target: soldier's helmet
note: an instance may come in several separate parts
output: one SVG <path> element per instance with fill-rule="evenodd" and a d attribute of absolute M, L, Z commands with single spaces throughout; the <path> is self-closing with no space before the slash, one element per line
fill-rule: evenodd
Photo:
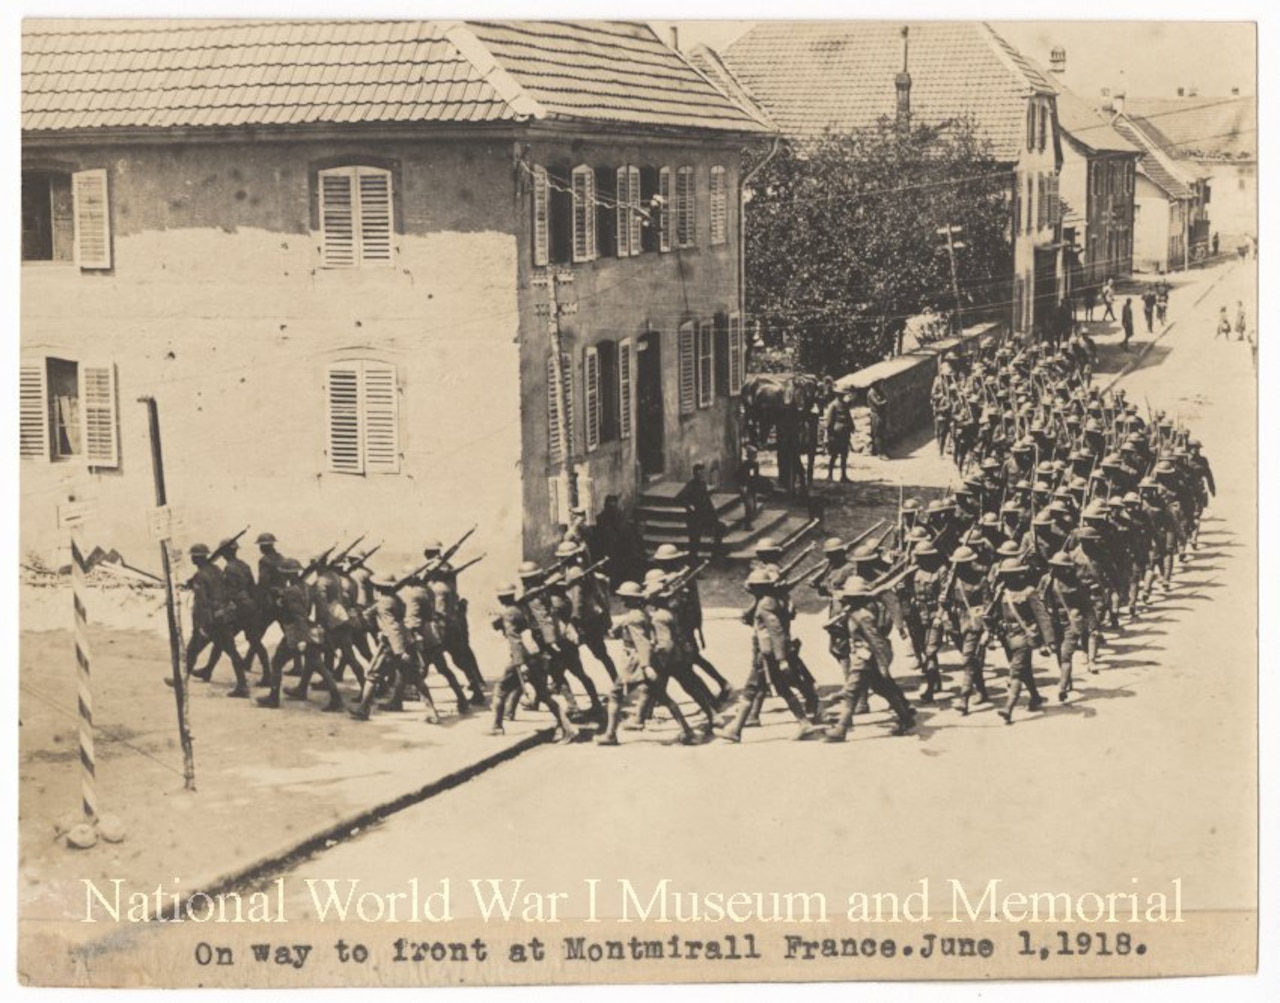
<path fill-rule="evenodd" d="M 1122 497 L 1114 496 L 1106 500 L 1107 506 L 1113 510 L 1122 510 L 1126 507 L 1126 503 Z"/>
<path fill-rule="evenodd" d="M 298 560 L 291 558 L 286 558 L 279 563 L 278 569 L 284 576 L 301 574 L 302 566 Z"/>
<path fill-rule="evenodd" d="M 977 556 L 973 549 L 967 546 L 960 546 L 952 553 L 952 563 L 958 564 L 971 563 L 975 561 Z"/>
<path fill-rule="evenodd" d="M 687 555 L 685 552 L 680 550 L 672 544 L 668 543 L 664 543 L 658 547 L 653 556 L 653 560 L 661 562 L 671 561 L 684 559 Z M 761 545 L 766 542 L 773 543 L 762 538 Z M 762 548 L 758 547 L 757 551 Z"/>
<path fill-rule="evenodd" d="M 1155 467 L 1155 472 L 1157 476 L 1162 475 L 1169 475 L 1174 473 L 1175 469 L 1171 461 L 1165 460 L 1160 460 Z"/>
<path fill-rule="evenodd" d="M 189 553 L 192 558 L 208 558 L 210 555 L 210 549 L 206 544 L 200 543 L 196 543 L 190 547 Z"/>
<path fill-rule="evenodd" d="M 1020 453 L 1032 452 L 1034 448 L 1034 444 L 1028 441 L 1024 438 L 1019 440 L 1013 445 L 1012 450 L 1013 452 Z"/>
<path fill-rule="evenodd" d="M 1079 425 L 1080 423 L 1080 417 L 1073 412 L 1068 414 L 1064 420 L 1068 426 Z"/>
<path fill-rule="evenodd" d="M 1100 422 L 1096 418 L 1091 418 L 1086 421 L 1084 428 L 1085 432 L 1090 433 L 1103 433 L 1103 428 Z M 1091 406 L 1090 411 L 1095 410 Z"/>
<path fill-rule="evenodd" d="M 523 580 L 537 577 L 541 574 L 541 570 L 535 562 L 529 561 L 525 561 L 518 567 L 518 577 Z"/>
<path fill-rule="evenodd" d="M 514 598 L 517 592 L 517 586 L 513 583 L 503 583 L 498 586 L 495 593 L 498 598 L 504 598 L 509 597 Z"/>
<path fill-rule="evenodd" d="M 1202 444 L 1199 439 L 1189 439 L 1187 444 L 1190 450 L 1198 450 L 1202 448 Z"/>
<path fill-rule="evenodd" d="M 1036 472 L 1038 476 L 1043 477 L 1051 476 L 1054 470 L 1051 460 L 1043 460 L 1036 466 Z"/>
<path fill-rule="evenodd" d="M 1052 510 L 1052 505 L 1038 511 L 1032 520 L 1032 525 L 1040 527 L 1053 525 Z"/>
<path fill-rule="evenodd" d="M 584 570 L 580 567 L 575 565 L 566 570 L 564 578 L 566 584 L 571 584 L 581 579 L 584 575 Z"/>
<path fill-rule="evenodd" d="M 1123 465 L 1121 457 L 1116 453 L 1112 453 L 1105 456 L 1101 462 L 1101 466 L 1105 468 L 1109 467 L 1114 468 L 1118 468 Z"/>
<path fill-rule="evenodd" d="M 572 557 L 580 553 L 582 549 L 581 545 L 574 542 L 566 540 L 557 545 L 554 555 L 557 559 Z"/>
<path fill-rule="evenodd" d="M 1028 570 L 1018 557 L 1014 556 L 1008 556 L 999 564 L 998 573 L 1003 576 L 1007 576 L 1024 573 Z"/>
<path fill-rule="evenodd" d="M 1015 500 L 1009 500 L 1004 503 L 1001 508 L 1001 515 L 1005 517 L 1014 516 L 1019 516 L 1023 513 L 1020 506 Z"/>
<path fill-rule="evenodd" d="M 917 559 L 924 557 L 938 556 L 939 552 L 934 544 L 930 540 L 925 539 L 913 550 L 913 556 Z"/>
<path fill-rule="evenodd" d="M 1007 540 L 1002 542 L 997 551 L 998 556 L 1003 558 L 1018 557 L 1021 552 L 1019 546 L 1013 541 Z"/>
<path fill-rule="evenodd" d="M 387 571 L 374 576 L 371 583 L 375 588 L 386 589 L 394 589 L 397 584 L 397 580 L 395 576 Z"/>
<path fill-rule="evenodd" d="M 844 553 L 846 548 L 844 543 L 837 537 L 830 537 L 824 543 L 822 549 L 823 555 L 834 555 Z"/>
<path fill-rule="evenodd" d="M 1069 487 L 1070 492 L 1084 492 L 1088 490 L 1088 483 L 1083 476 L 1072 477 Z"/>
<path fill-rule="evenodd" d="M 927 531 L 923 526 L 912 526 L 912 529 L 908 532 L 907 537 L 908 542 L 925 542 L 931 539 Z"/>
<path fill-rule="evenodd" d="M 846 600 L 867 597 L 869 594 L 868 584 L 862 578 L 854 576 L 846 580 L 841 591 L 841 598 Z"/>
<path fill-rule="evenodd" d="M 771 586 L 776 583 L 776 577 L 770 569 L 758 568 L 751 571 L 746 581 L 747 588 Z"/>
<path fill-rule="evenodd" d="M 1136 492 L 1130 491 L 1123 496 L 1123 502 L 1127 505 L 1141 505 L 1141 500 L 1140 495 Z"/>
<path fill-rule="evenodd" d="M 766 554 L 781 554 L 781 548 L 773 538 L 769 537 L 762 537 L 758 542 L 755 549 L 756 556 L 763 556 Z"/>
<path fill-rule="evenodd" d="M 1149 490 L 1157 488 L 1159 486 L 1157 481 L 1152 476 L 1147 476 L 1142 478 L 1139 484 L 1139 488 Z"/>
<path fill-rule="evenodd" d="M 992 512 L 984 512 L 979 524 L 985 527 L 997 527 L 999 524 L 998 516 Z"/>
<path fill-rule="evenodd" d="M 273 545 L 277 542 L 277 538 L 271 532 L 262 532 L 257 537 L 255 543 L 260 546 Z"/>
<path fill-rule="evenodd" d="M 239 547 L 238 541 L 233 538 L 225 538 L 218 543 L 217 551 L 224 552 L 233 552 L 238 551 Z"/>
<path fill-rule="evenodd" d="M 1033 490 L 1033 484 L 1026 478 L 1020 478 L 1015 484 L 1015 490 L 1020 491 L 1028 491 Z"/>
<path fill-rule="evenodd" d="M 1094 499 L 1083 509 L 1082 514 L 1083 518 L 1088 519 L 1106 519 L 1108 515 L 1107 506 L 1103 500 L 1099 499 Z"/>
<path fill-rule="evenodd" d="M 865 563 L 874 561 L 878 559 L 878 550 L 868 543 L 861 543 L 853 552 L 851 556 L 854 563 Z"/>
<path fill-rule="evenodd" d="M 982 470 L 989 471 L 995 471 L 1000 469 L 1000 463 L 995 457 L 989 456 L 982 460 L 980 465 Z"/>
<path fill-rule="evenodd" d="M 1054 568 L 1061 569 L 1069 569 L 1073 567 L 1072 561 L 1068 553 L 1064 550 L 1058 550 L 1049 560 L 1049 565 Z"/>
<path fill-rule="evenodd" d="M 644 576 L 644 583 L 647 587 L 654 582 L 663 583 L 667 580 L 667 575 L 660 569 L 652 568 L 647 570 Z"/>
<path fill-rule="evenodd" d="M 642 599 L 644 596 L 643 590 L 639 583 L 632 581 L 624 581 L 618 588 L 615 593 L 619 597 L 625 599 Z"/>
<path fill-rule="evenodd" d="M 1082 541 L 1096 541 L 1101 538 L 1099 532 L 1093 527 L 1086 524 L 1080 527 L 1077 531 L 1077 538 Z"/>
<path fill-rule="evenodd" d="M 1052 489 L 1048 481 L 1042 480 L 1037 480 L 1032 487 L 1033 492 L 1037 494 L 1052 494 Z"/>
<path fill-rule="evenodd" d="M 911 497 L 904 499 L 900 507 L 902 512 L 912 512 L 917 511 L 922 507 L 918 498 Z"/>
<path fill-rule="evenodd" d="M 423 556 L 429 558 L 441 553 L 444 549 L 442 543 L 438 540 L 434 540 L 427 543 L 424 547 Z"/>

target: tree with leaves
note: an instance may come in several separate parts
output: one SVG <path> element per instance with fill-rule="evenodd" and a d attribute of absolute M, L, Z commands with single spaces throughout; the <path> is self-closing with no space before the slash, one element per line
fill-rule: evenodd
<path fill-rule="evenodd" d="M 838 376 L 886 358 L 899 350 L 907 319 L 927 309 L 952 317 L 957 306 L 944 228 L 958 225 L 955 265 L 962 311 L 1008 304 L 1012 270 L 1011 215 L 1013 171 L 992 159 L 989 143 L 979 137 L 968 120 L 904 127 L 884 118 L 876 126 L 851 133 L 829 133 L 816 143 L 785 143 L 755 178 L 746 208 L 747 310 L 760 323 L 767 344 L 785 344 L 800 370 Z"/>

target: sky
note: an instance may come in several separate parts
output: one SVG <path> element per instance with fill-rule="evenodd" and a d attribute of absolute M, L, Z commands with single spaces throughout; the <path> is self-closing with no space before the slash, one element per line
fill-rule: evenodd
<path fill-rule="evenodd" d="M 1200 96 L 1226 96 L 1237 86 L 1242 94 L 1256 94 L 1256 30 L 1252 23 L 1151 21 L 1028 21 L 1020 22 L 993 22 L 993 27 L 1024 54 L 1047 66 L 1053 45 L 1063 45 L 1068 53 L 1064 83 L 1083 97 L 1097 97 L 1102 87 L 1140 97 L 1175 97 L 1177 87 L 1196 88 Z M 701 42 L 722 50 L 754 22 L 747 21 L 652 22 L 656 25 L 678 24 L 682 48 Z"/>

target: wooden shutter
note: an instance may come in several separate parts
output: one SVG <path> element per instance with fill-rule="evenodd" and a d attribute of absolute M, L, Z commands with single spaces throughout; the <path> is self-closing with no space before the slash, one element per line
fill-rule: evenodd
<path fill-rule="evenodd" d="M 596 234 L 595 178 L 592 169 L 586 166 L 581 166 L 574 169 L 572 177 L 573 211 L 573 262 L 583 262 L 593 260 L 597 251 Z"/>
<path fill-rule="evenodd" d="M 112 265 L 107 173 L 104 169 L 75 172 L 72 177 L 74 261 L 81 269 L 110 269 Z"/>
<path fill-rule="evenodd" d="M 357 263 L 355 205 L 353 194 L 353 175 L 350 169 L 322 170 L 319 176 L 321 237 L 322 241 L 322 265 L 328 268 L 341 268 L 354 267 Z"/>
<path fill-rule="evenodd" d="M 679 409 L 681 414 L 690 414 L 696 409 L 697 387 L 694 323 L 687 322 L 678 328 L 678 375 Z"/>
<path fill-rule="evenodd" d="M 550 232 L 550 206 L 548 178 L 546 168 L 541 166 L 535 166 L 532 170 L 532 204 L 533 208 L 532 229 L 532 240 L 533 262 L 534 266 L 546 266 L 549 260 Z"/>
<path fill-rule="evenodd" d="M 78 368 L 82 452 L 87 466 L 97 468 L 119 468 L 119 457 L 118 414 L 115 366 L 109 363 L 81 363 Z"/>
<path fill-rule="evenodd" d="M 365 167 L 356 168 L 359 195 L 358 210 L 358 224 L 360 256 L 360 264 L 390 266 L 392 262 L 392 239 L 393 229 L 391 176 L 389 171 Z"/>
<path fill-rule="evenodd" d="M 364 472 L 363 439 L 361 432 L 361 367 L 359 361 L 331 364 L 327 371 L 327 412 L 329 468 L 335 472 L 359 474 Z"/>
<path fill-rule="evenodd" d="M 1022 200 L 1019 186 L 1015 184 L 1013 188 L 1012 208 L 1013 222 L 1013 232 L 1015 236 L 1021 232 L 1022 216 Z"/>
<path fill-rule="evenodd" d="M 659 170 L 658 179 L 658 195 L 661 201 L 661 206 L 659 212 L 659 250 L 663 252 L 670 251 L 672 246 L 672 232 L 676 211 L 673 192 L 672 179 L 672 173 L 670 167 L 663 167 Z"/>
<path fill-rule="evenodd" d="M 639 210 L 642 198 L 641 173 L 639 167 L 631 166 L 628 170 L 627 200 L 630 208 L 628 215 L 628 226 L 630 254 L 634 256 L 640 254 L 642 250 L 643 234 L 643 219 Z"/>
<path fill-rule="evenodd" d="M 676 243 L 681 247 L 693 246 L 696 241 L 696 205 L 693 167 L 684 165 L 677 170 L 676 181 Z"/>
<path fill-rule="evenodd" d="M 21 361 L 20 366 L 19 422 L 20 426 L 20 456 L 49 460 L 49 453 L 47 365 L 44 358 Z"/>
<path fill-rule="evenodd" d="M 725 167 L 717 165 L 711 168 L 710 179 L 710 241 L 712 245 L 719 245 L 727 242 L 727 175 Z"/>
<path fill-rule="evenodd" d="M 400 448 L 398 438 L 398 392 L 395 366 L 365 361 L 362 365 L 362 431 L 365 473 L 398 473 L 400 469 Z"/>
<path fill-rule="evenodd" d="M 736 313 L 731 313 L 728 319 L 729 384 L 728 389 L 730 396 L 735 396 L 740 393 L 745 377 L 745 349 L 740 315 Z"/>
<path fill-rule="evenodd" d="M 698 324 L 697 331 L 697 406 L 701 409 L 712 405 L 714 398 L 714 326 L 712 321 L 705 321 Z"/>
<path fill-rule="evenodd" d="M 617 168 L 615 183 L 616 198 L 614 231 L 615 229 L 616 254 L 619 258 L 630 256 L 632 252 L 630 245 L 630 219 L 634 214 L 631 208 L 632 202 L 629 181 L 629 168 L 625 166 Z"/>
<path fill-rule="evenodd" d="M 585 348 L 584 357 L 584 395 L 585 447 L 587 452 L 593 452 L 599 447 L 601 435 L 601 398 L 599 354 L 597 348 L 593 346 Z"/>
<path fill-rule="evenodd" d="M 547 359 L 548 429 L 549 438 L 548 455 L 551 464 L 558 464 L 566 460 L 566 443 L 572 441 L 573 429 L 572 394 L 573 386 L 571 358 L 566 354 L 562 356 L 561 365 L 557 368 L 553 353 Z"/>
<path fill-rule="evenodd" d="M 632 371 L 634 354 L 633 343 L 629 338 L 618 343 L 618 433 L 620 439 L 630 439 L 632 424 L 632 386 L 633 380 Z"/>

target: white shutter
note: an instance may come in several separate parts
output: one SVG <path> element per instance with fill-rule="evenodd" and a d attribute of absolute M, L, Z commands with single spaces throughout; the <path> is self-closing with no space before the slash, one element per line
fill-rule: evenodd
<path fill-rule="evenodd" d="M 692 322 L 687 322 L 678 329 L 678 374 L 679 408 L 681 414 L 691 414 L 696 409 L 696 370 L 694 326 Z"/>
<path fill-rule="evenodd" d="M 78 368 L 80 408 L 81 440 L 84 459 L 87 466 L 97 468 L 119 468 L 117 392 L 115 366 L 109 363 L 103 364 L 81 363 Z"/>
<path fill-rule="evenodd" d="M 584 360 L 585 447 L 588 453 L 597 449 L 600 442 L 601 420 L 601 410 L 598 349 L 593 346 L 585 349 Z"/>
<path fill-rule="evenodd" d="M 353 267 L 357 264 L 355 235 L 356 231 L 355 204 L 353 197 L 353 172 L 349 169 L 320 171 L 320 214 L 322 245 L 322 265 L 328 268 L 340 268 Z"/>
<path fill-rule="evenodd" d="M 536 166 L 532 169 L 533 177 L 533 219 L 532 223 L 533 253 L 533 262 L 535 266 L 546 266 L 549 260 L 549 240 L 550 192 L 546 167 Z"/>
<path fill-rule="evenodd" d="M 628 215 L 630 252 L 632 256 L 639 255 L 642 250 L 642 230 L 643 220 L 639 211 L 641 200 L 641 173 L 639 167 L 631 166 L 628 170 L 628 179 L 629 183 L 628 200 L 630 211 Z"/>
<path fill-rule="evenodd" d="M 575 263 L 593 260 L 597 255 L 595 188 L 594 171 L 588 166 L 575 167 L 572 174 L 573 212 L 573 259 Z"/>
<path fill-rule="evenodd" d="M 670 167 L 663 167 L 659 170 L 658 181 L 658 194 L 661 200 L 659 235 L 659 243 L 660 251 L 670 251 L 672 246 L 672 231 L 676 208 L 673 195 L 672 184 L 672 173 Z"/>
<path fill-rule="evenodd" d="M 676 244 L 681 247 L 693 246 L 696 241 L 696 205 L 693 169 L 691 166 L 683 166 L 677 169 L 676 184 Z"/>
<path fill-rule="evenodd" d="M 710 241 L 713 246 L 727 243 L 727 176 L 725 167 L 717 165 L 711 168 L 710 179 Z"/>
<path fill-rule="evenodd" d="M 617 202 L 615 209 L 615 235 L 616 255 L 620 258 L 629 256 L 632 252 L 630 245 L 630 220 L 633 215 L 629 184 L 629 168 L 625 166 L 617 168 L 615 188 Z"/>
<path fill-rule="evenodd" d="M 731 313 L 728 319 L 728 354 L 729 394 L 734 397 L 740 393 L 745 377 L 745 348 L 740 315 L 736 313 Z"/>
<path fill-rule="evenodd" d="M 618 343 L 618 402 L 619 406 L 618 423 L 619 439 L 630 439 L 632 426 L 632 391 L 633 343 L 629 338 Z"/>
<path fill-rule="evenodd" d="M 706 408 L 712 405 L 714 397 L 714 324 L 710 320 L 699 324 L 697 330 L 697 384 L 698 408 Z"/>
<path fill-rule="evenodd" d="M 107 175 L 104 169 L 77 172 L 72 175 L 74 254 L 75 263 L 82 269 L 110 269 L 112 265 Z"/>
<path fill-rule="evenodd" d="M 391 176 L 389 170 L 361 167 L 356 169 L 359 197 L 357 218 L 361 264 L 390 266 L 392 262 L 392 241 L 393 229 Z"/>
<path fill-rule="evenodd" d="M 400 469 L 400 448 L 398 438 L 398 392 L 395 366 L 372 362 L 364 362 L 362 366 L 363 448 L 365 473 L 398 473 Z"/>
<path fill-rule="evenodd" d="M 566 460 L 566 443 L 571 443 L 573 435 L 573 411 L 572 407 L 573 383 L 571 358 L 566 354 L 562 356 L 561 365 L 557 367 L 553 353 L 547 360 L 548 423 L 549 443 L 548 456 L 552 466 Z"/>
<path fill-rule="evenodd" d="M 333 471 L 358 474 L 363 472 L 364 466 L 360 417 L 361 413 L 361 369 L 359 361 L 329 365 L 327 375 L 327 411 L 329 468 Z"/>
<path fill-rule="evenodd" d="M 34 360 L 23 360 L 20 365 L 19 421 L 20 427 L 20 456 L 49 460 L 47 369 L 45 358 Z"/>

